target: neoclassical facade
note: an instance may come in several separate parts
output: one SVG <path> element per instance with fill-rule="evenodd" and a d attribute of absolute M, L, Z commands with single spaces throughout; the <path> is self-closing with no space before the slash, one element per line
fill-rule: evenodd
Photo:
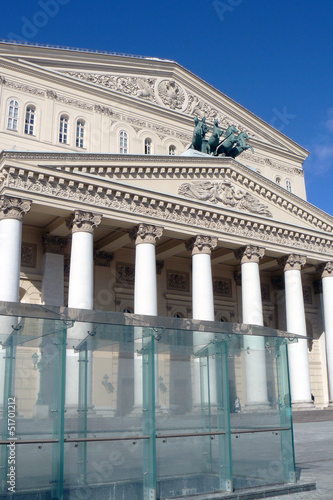
<path fill-rule="evenodd" d="M 308 338 L 288 347 L 292 397 L 295 408 L 328 407 L 333 399 L 333 218 L 307 202 L 302 165 L 308 154 L 303 148 L 235 102 L 173 61 L 0 43 L 0 133 L 3 151 L 0 155 L 0 300 L 144 314 L 255 324 L 289 331 Z M 189 149 L 195 117 L 205 118 L 211 129 L 216 118 L 223 131 L 232 124 L 249 135 L 254 154 L 249 149 L 237 158 L 215 157 Z M 259 360 L 262 344 L 249 338 L 247 348 L 258 352 L 245 359 L 243 368 L 247 383 L 245 404 L 264 405 L 269 401 L 264 364 Z M 140 406 L 140 393 L 133 382 L 133 407 Z M 75 388 L 67 387 L 68 406 L 75 401 Z M 73 369 L 76 353 L 68 352 L 68 370 Z M 26 401 L 26 413 L 31 410 L 33 402 Z M 139 374 L 139 365 L 134 358 L 134 370 Z"/>

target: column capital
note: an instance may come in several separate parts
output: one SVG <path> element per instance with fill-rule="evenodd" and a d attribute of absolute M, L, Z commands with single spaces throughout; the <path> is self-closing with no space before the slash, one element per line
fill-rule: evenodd
<path fill-rule="evenodd" d="M 135 241 L 135 245 L 147 243 L 156 245 L 156 240 L 162 236 L 163 232 L 163 228 L 158 226 L 142 223 L 132 229 L 129 233 L 131 240 Z"/>
<path fill-rule="evenodd" d="M 93 234 L 94 228 L 98 226 L 101 222 L 102 216 L 101 214 L 96 214 L 91 212 L 87 212 L 79 210 L 77 210 L 66 220 L 66 224 L 68 229 L 72 230 L 72 233 L 79 232 L 87 232 Z"/>
<path fill-rule="evenodd" d="M 43 253 L 63 254 L 68 242 L 68 237 L 62 237 L 46 233 L 42 235 Z"/>
<path fill-rule="evenodd" d="M 247 245 L 247 246 L 239 248 L 234 252 L 236 257 L 236 258 L 241 260 L 241 264 L 253 262 L 251 263 L 259 263 L 260 259 L 264 257 L 265 253 L 265 249 L 260 247 L 251 245 Z"/>
<path fill-rule="evenodd" d="M 285 256 L 277 260 L 280 267 L 283 267 L 285 272 L 291 270 L 298 270 L 300 271 L 302 267 L 306 264 L 306 258 L 307 257 L 296 254 L 290 254 L 289 256 Z"/>
<path fill-rule="evenodd" d="M 5 219 L 14 219 L 22 221 L 25 214 L 29 212 L 32 202 L 31 200 L 25 200 L 20 198 L 8 196 L 3 194 L 0 198 L 0 220 Z"/>
<path fill-rule="evenodd" d="M 199 235 L 192 238 L 185 243 L 187 250 L 192 250 L 192 255 L 201 254 L 208 254 L 210 255 L 212 250 L 217 246 L 217 238 L 203 235 Z"/>
<path fill-rule="evenodd" d="M 333 261 L 330 261 L 325 264 L 324 263 L 321 270 L 322 274 L 322 278 L 329 277 L 333 277 Z"/>

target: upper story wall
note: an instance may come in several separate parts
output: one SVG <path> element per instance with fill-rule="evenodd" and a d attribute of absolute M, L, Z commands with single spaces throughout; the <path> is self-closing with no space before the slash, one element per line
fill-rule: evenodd
<path fill-rule="evenodd" d="M 208 106 L 208 90 L 202 101 L 192 102 L 191 110 L 174 109 L 167 103 L 158 103 L 143 98 L 141 94 L 129 95 L 122 91 L 123 87 L 117 90 L 96 83 L 96 68 L 94 72 L 95 83 L 89 82 L 84 74 L 73 71 L 73 62 L 66 72 L 58 62 L 58 67 L 49 69 L 3 58 L 0 61 L 0 101 L 1 115 L 0 124 L 1 148 L 32 151 L 53 151 L 166 155 L 183 153 L 191 143 L 193 127 L 193 116 L 205 113 L 210 117 L 208 122 L 212 127 L 213 115 L 219 118 L 221 127 L 225 129 L 233 118 L 227 117 L 214 108 Z M 288 139 L 277 131 L 270 144 L 264 122 L 258 118 L 257 128 L 263 127 L 262 137 L 250 130 L 251 125 L 245 115 L 244 108 L 239 107 L 244 116 L 244 122 L 234 122 L 240 129 L 249 131 L 251 144 L 256 152 L 244 152 L 237 160 L 302 198 L 306 198 L 304 175 L 302 165 L 307 153 L 292 142 L 288 146 Z M 181 76 L 188 76 L 187 87 L 191 88 L 190 75 Z M 99 70 L 101 78 L 108 72 Z M 279 145 L 277 138 L 280 134 L 282 138 Z M 266 124 L 266 128 L 271 132 L 272 127 Z M 182 88 L 187 92 L 185 83 Z"/>

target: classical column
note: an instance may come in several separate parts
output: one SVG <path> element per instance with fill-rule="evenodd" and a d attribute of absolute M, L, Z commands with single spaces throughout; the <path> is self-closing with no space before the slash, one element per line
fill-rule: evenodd
<path fill-rule="evenodd" d="M 323 299 L 324 321 L 326 344 L 327 367 L 328 371 L 329 397 L 329 406 L 333 406 L 333 262 L 331 261 L 326 264 L 323 270 L 322 275 Z"/>
<path fill-rule="evenodd" d="M 63 253 L 68 242 L 68 238 L 58 236 L 54 236 L 47 233 L 42 237 L 44 255 L 43 260 L 43 274 L 41 296 L 42 303 L 46 305 L 52 305 L 60 307 L 64 305 L 64 257 Z"/>
<path fill-rule="evenodd" d="M 21 251 L 22 225 L 23 216 L 31 209 L 31 201 L 21 199 L 2 195 L 0 198 L 0 300 L 7 301 L 18 302 L 19 298 L 19 287 L 20 273 Z"/>
<path fill-rule="evenodd" d="M 22 223 L 24 215 L 31 209 L 31 201 L 25 200 L 18 198 L 2 195 L 0 198 L 0 301 L 19 302 L 19 296 L 20 268 L 21 256 Z M 0 407 L 2 407 L 4 394 L 3 394 L 5 371 L 5 354 L 6 350 L 0 347 Z M 0 324 L 1 334 L 10 334 L 12 331 L 11 325 L 13 325 L 15 318 L 4 316 L 0 318 Z"/>
<path fill-rule="evenodd" d="M 265 250 L 256 246 L 248 245 L 235 252 L 236 257 L 240 258 L 241 262 L 242 302 L 242 320 L 244 324 L 250 324 L 263 326 L 263 317 L 261 293 L 259 266 L 260 259 L 264 256 Z M 265 350 L 265 337 L 254 337 L 248 335 L 244 337 L 244 347 L 247 351 L 245 357 L 246 406 L 250 409 L 258 409 L 267 407 L 268 402 L 267 391 L 266 361 Z"/>
<path fill-rule="evenodd" d="M 82 211 L 76 211 L 66 222 L 68 228 L 72 230 L 72 237 L 70 267 L 69 286 L 68 307 L 82 309 L 93 309 L 93 297 L 94 287 L 93 270 L 94 266 L 93 255 L 93 238 L 94 228 L 100 224 L 102 217 L 101 215 Z M 78 384 L 79 376 L 79 371 L 78 367 L 79 355 L 71 349 L 68 349 L 66 363 L 66 405 L 71 406 L 77 406 L 79 386 Z M 75 343 L 78 344 L 86 337 L 91 325 L 87 323 L 79 323 L 69 330 L 69 336 L 75 339 Z M 88 382 L 90 385 L 92 378 L 92 361 L 91 353 L 88 354 Z M 91 387 L 88 387 L 89 400 L 91 398 Z M 87 402 L 91 404 L 91 400 Z"/>
<path fill-rule="evenodd" d="M 134 295 L 134 313 L 139 314 L 157 316 L 157 289 L 156 266 L 156 257 L 155 250 L 156 240 L 162 236 L 163 228 L 147 224 L 141 224 L 133 228 L 130 233 L 130 237 L 135 243 L 135 272 Z M 134 412 L 138 412 L 142 411 L 143 394 L 142 393 L 142 356 L 137 354 L 142 348 L 142 343 L 141 328 L 134 331 Z M 156 384 L 156 404 L 158 404 L 158 384 Z M 157 364 L 156 360 L 156 370 Z"/>
<path fill-rule="evenodd" d="M 286 308 L 287 331 L 296 334 L 306 337 L 307 336 L 305 315 L 301 274 L 301 268 L 306 264 L 306 258 L 303 256 L 292 254 L 278 260 L 280 266 L 284 266 L 285 292 Z M 290 382 L 293 407 L 298 408 L 312 407 L 309 364 L 307 343 L 307 339 L 299 339 L 297 343 L 288 345 Z"/>
<path fill-rule="evenodd" d="M 217 238 L 208 236 L 199 235 L 186 242 L 186 248 L 192 251 L 192 311 L 193 319 L 199 320 L 214 321 L 214 304 L 211 261 L 211 252 L 217 245 Z M 207 392 L 208 384 L 205 378 L 206 371 L 203 366 L 201 360 L 201 378 L 200 375 L 200 360 L 195 357 L 194 364 L 194 377 L 195 381 L 194 406 L 204 408 L 208 401 L 208 396 Z M 216 376 L 215 365 L 211 356 L 209 359 L 209 393 L 211 405 L 216 405 Z M 201 345 L 205 345 L 214 339 L 214 334 L 206 333 L 194 332 L 193 337 L 194 351 L 199 350 Z M 200 401 L 202 395 L 204 400 Z M 199 390 L 202 385 L 202 391 Z"/>

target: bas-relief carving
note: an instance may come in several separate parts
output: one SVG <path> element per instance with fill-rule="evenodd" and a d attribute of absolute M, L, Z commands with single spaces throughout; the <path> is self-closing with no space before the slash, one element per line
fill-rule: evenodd
<path fill-rule="evenodd" d="M 43 250 L 45 254 L 46 253 L 63 254 L 64 250 L 66 247 L 68 243 L 68 237 L 62 237 L 54 235 L 50 235 L 49 233 L 45 233 L 42 237 Z"/>
<path fill-rule="evenodd" d="M 208 121 L 214 122 L 217 118 L 222 127 L 227 128 L 234 119 L 232 119 L 222 114 L 221 111 L 211 105 L 200 97 L 187 91 L 183 86 L 173 80 L 166 79 L 146 78 L 142 78 L 131 76 L 108 75 L 102 74 L 67 71 L 62 71 L 62 73 L 94 84 L 106 87 L 119 92 L 137 97 L 157 103 L 174 110 L 182 111 L 187 114 L 201 118 L 206 116 Z M 237 129 L 241 132 L 246 132 L 245 127 L 236 122 Z M 251 137 L 261 140 L 264 140 L 253 132 L 248 132 Z"/>
<path fill-rule="evenodd" d="M 179 271 L 167 270 L 167 289 L 169 290 L 182 291 L 189 292 L 190 288 L 190 282 L 189 273 L 184 271 Z"/>
<path fill-rule="evenodd" d="M 114 257 L 114 254 L 105 251 L 101 251 L 95 250 L 93 254 L 94 261 L 96 266 L 106 267 L 110 267 L 110 264 Z"/>
<path fill-rule="evenodd" d="M 303 295 L 304 303 L 309 305 L 313 303 L 312 299 L 312 295 L 311 286 L 303 286 Z"/>
<path fill-rule="evenodd" d="M 223 297 L 227 297 L 231 298 L 232 296 L 232 284 L 231 279 L 227 278 L 222 279 L 220 278 L 213 278 L 213 289 L 214 295 Z"/>
<path fill-rule="evenodd" d="M 22 242 L 21 251 L 21 266 L 23 267 L 36 268 L 37 258 L 37 244 L 32 243 Z"/>
<path fill-rule="evenodd" d="M 8 174 L 8 186 L 28 191 L 45 194 L 51 197 L 61 198 L 67 200 L 79 201 L 94 206 L 104 207 L 135 214 L 143 214 L 162 221 L 166 220 L 194 227 L 207 229 L 233 235 L 238 235 L 249 239 L 270 242 L 279 245 L 323 253 L 331 258 L 333 245 L 331 240 L 317 237 L 310 241 L 297 237 L 293 230 L 289 237 L 289 232 L 279 231 L 270 225 L 268 226 L 255 223 L 241 224 L 239 218 L 223 217 L 213 217 L 213 212 L 205 217 L 199 216 L 196 209 L 192 214 L 189 207 L 183 206 L 185 210 L 177 211 L 162 206 L 150 205 L 127 197 L 125 191 L 120 198 L 108 193 L 104 189 L 104 194 L 80 189 L 75 186 L 69 187 L 56 181 L 52 183 L 12 176 Z"/>
<path fill-rule="evenodd" d="M 127 263 L 125 263 L 117 262 L 116 266 L 117 282 L 118 283 L 133 285 L 134 285 L 135 273 L 135 269 L 134 265 Z"/>
<path fill-rule="evenodd" d="M 208 201 L 215 204 L 219 202 L 224 205 L 229 206 L 238 210 L 244 210 L 253 213 L 257 213 L 269 217 L 273 216 L 267 205 L 263 204 L 255 197 L 251 194 L 238 188 L 228 181 L 213 182 L 209 181 L 194 181 L 190 183 L 184 183 L 179 187 L 178 194 L 184 196 L 202 201 Z"/>

